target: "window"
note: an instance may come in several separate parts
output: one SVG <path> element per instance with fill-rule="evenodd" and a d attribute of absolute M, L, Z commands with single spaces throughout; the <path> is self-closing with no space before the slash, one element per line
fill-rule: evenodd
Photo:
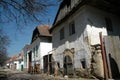
<path fill-rule="evenodd" d="M 25 56 L 25 61 L 27 64 L 27 53 Z"/>
<path fill-rule="evenodd" d="M 60 40 L 64 39 L 64 29 L 63 27 L 60 31 Z"/>
<path fill-rule="evenodd" d="M 35 48 L 33 48 L 33 53 L 35 58 Z"/>
<path fill-rule="evenodd" d="M 66 0 L 67 7 L 69 7 L 71 4 L 71 0 Z"/>
<path fill-rule="evenodd" d="M 36 57 L 38 57 L 38 46 L 36 46 Z"/>
<path fill-rule="evenodd" d="M 82 59 L 81 62 L 83 69 L 87 68 L 86 67 L 86 63 L 85 59 Z"/>
<path fill-rule="evenodd" d="M 105 17 L 106 27 L 108 31 L 113 31 L 112 22 L 110 18 L 109 17 Z"/>
<path fill-rule="evenodd" d="M 69 35 L 75 34 L 75 26 L 74 22 L 71 22 L 69 25 Z"/>

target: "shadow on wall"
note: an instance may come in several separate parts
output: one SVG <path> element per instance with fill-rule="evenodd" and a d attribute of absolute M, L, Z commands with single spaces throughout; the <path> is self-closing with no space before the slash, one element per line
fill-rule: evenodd
<path fill-rule="evenodd" d="M 120 78 L 120 74 L 118 66 L 115 60 L 114 61 L 114 57 L 113 59 L 110 53 L 109 55 L 110 66 L 111 68 L 112 78 L 117 79 L 115 78 Z"/>

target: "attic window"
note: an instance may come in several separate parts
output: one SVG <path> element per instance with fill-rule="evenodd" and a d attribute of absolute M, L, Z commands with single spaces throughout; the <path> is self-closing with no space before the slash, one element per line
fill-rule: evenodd
<path fill-rule="evenodd" d="M 113 31 L 112 22 L 110 18 L 109 17 L 105 17 L 106 27 L 108 31 Z"/>
<path fill-rule="evenodd" d="M 66 0 L 67 6 L 68 8 L 70 6 L 71 2 L 71 0 Z"/>

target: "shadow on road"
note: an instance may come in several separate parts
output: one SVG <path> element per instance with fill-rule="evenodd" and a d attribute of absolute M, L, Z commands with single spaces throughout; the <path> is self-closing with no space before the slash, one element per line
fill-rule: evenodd
<path fill-rule="evenodd" d="M 6 77 L 0 77 L 0 80 L 8 80 L 8 78 Z"/>

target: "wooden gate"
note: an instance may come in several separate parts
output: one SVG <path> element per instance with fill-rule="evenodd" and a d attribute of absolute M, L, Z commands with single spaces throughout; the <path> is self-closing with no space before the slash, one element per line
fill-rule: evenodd
<path fill-rule="evenodd" d="M 120 78 L 120 37 L 118 36 L 106 36 L 105 38 L 104 36 L 105 48 L 106 54 L 108 66 L 109 74 L 111 78 Z"/>
<path fill-rule="evenodd" d="M 48 71 L 48 74 L 54 74 L 54 65 L 53 67 L 54 62 L 52 62 L 52 58 L 53 60 L 52 55 L 53 54 L 48 54 L 50 55 L 45 55 L 43 58 L 43 63 L 44 69 L 44 73 L 47 73 Z"/>
<path fill-rule="evenodd" d="M 70 56 L 65 56 L 64 61 L 64 75 L 69 75 L 73 74 L 73 65 L 72 60 Z"/>
<path fill-rule="evenodd" d="M 64 61 L 63 59 L 64 63 L 63 66 L 64 64 L 63 68 L 64 66 L 64 75 L 69 75 L 67 76 L 72 77 L 74 74 L 74 49 L 66 49 L 64 52 Z"/>

